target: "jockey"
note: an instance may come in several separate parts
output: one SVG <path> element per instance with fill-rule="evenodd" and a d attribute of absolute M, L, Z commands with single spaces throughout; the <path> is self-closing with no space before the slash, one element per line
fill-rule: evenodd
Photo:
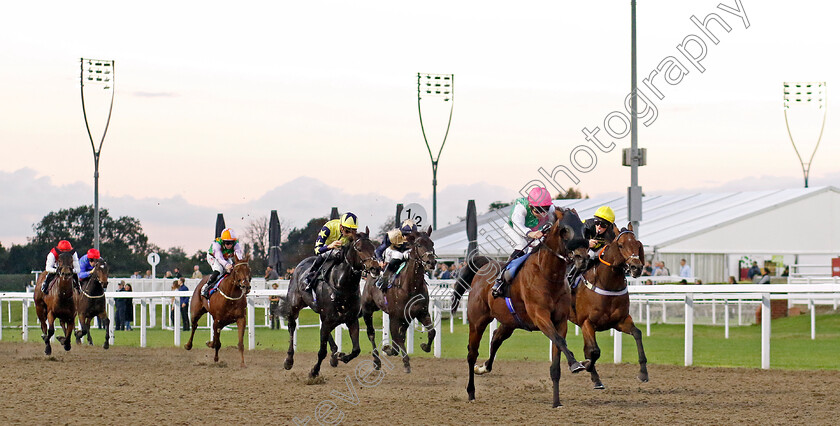
<path fill-rule="evenodd" d="M 499 297 L 502 293 L 502 288 L 512 278 L 506 268 L 514 260 L 524 255 L 532 244 L 542 238 L 543 234 L 540 230 L 554 215 L 555 207 L 552 202 L 552 198 L 548 190 L 543 187 L 534 187 L 529 192 L 528 197 L 523 197 L 516 200 L 511 211 L 508 223 L 510 227 L 507 233 L 514 243 L 514 250 L 510 256 L 507 263 L 501 270 L 499 276 L 493 286 L 492 293 L 494 297 Z"/>
<path fill-rule="evenodd" d="M 243 250 L 235 234 L 234 230 L 230 228 L 225 228 L 219 237 L 214 240 L 207 254 L 207 261 L 210 265 L 213 271 L 207 281 L 202 288 L 201 294 L 209 300 L 209 290 L 218 278 L 220 274 L 230 272 L 234 265 L 233 258 L 234 255 L 241 260 L 244 257 Z"/>
<path fill-rule="evenodd" d="M 89 279 L 91 271 L 95 268 L 91 263 L 91 261 L 96 261 L 100 259 L 100 251 L 94 248 L 90 248 L 86 254 L 79 259 L 80 269 L 79 277 L 80 281 L 85 281 Z"/>
<path fill-rule="evenodd" d="M 593 218 L 584 221 L 584 238 L 589 239 L 589 254 L 590 260 L 585 266 L 583 270 L 578 270 L 573 264 L 569 266 L 568 277 L 570 287 L 573 289 L 577 287 L 577 278 L 596 263 L 591 261 L 596 259 L 603 248 L 616 237 L 614 229 L 615 213 L 609 206 L 602 206 L 596 210 Z"/>
<path fill-rule="evenodd" d="M 73 285 L 75 289 L 80 290 L 78 273 L 80 273 L 80 268 L 79 259 L 70 242 L 66 240 L 61 240 L 56 247 L 52 248 L 47 256 L 45 270 L 48 274 L 41 286 L 42 293 L 46 294 L 49 283 L 53 280 L 57 271 L 56 263 L 57 263 L 60 253 L 67 252 L 72 252 L 73 258 L 73 264 L 74 280 Z"/>
<path fill-rule="evenodd" d="M 393 278 L 392 274 L 395 274 L 401 264 L 408 256 L 409 245 L 414 239 L 414 235 L 417 231 L 417 227 L 415 223 L 412 219 L 407 219 L 402 222 L 400 228 L 395 228 L 387 232 L 381 244 L 375 251 L 376 258 L 379 262 L 384 271 L 377 280 L 376 285 L 384 292 L 387 286 Z M 386 280 L 386 273 L 388 277 Z"/>
<path fill-rule="evenodd" d="M 339 257 L 341 246 L 346 243 L 357 234 L 358 222 L 358 218 L 354 213 L 347 212 L 338 219 L 334 219 L 327 222 L 323 225 L 317 237 L 314 248 L 316 258 L 304 280 L 305 286 L 303 291 L 310 291 L 314 285 L 316 276 L 324 262 L 328 259 L 334 259 Z"/>

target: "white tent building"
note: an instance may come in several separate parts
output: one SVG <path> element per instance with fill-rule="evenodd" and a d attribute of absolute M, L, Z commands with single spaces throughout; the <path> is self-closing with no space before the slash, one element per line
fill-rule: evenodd
<path fill-rule="evenodd" d="M 693 275 L 705 282 L 726 282 L 729 276 L 739 277 L 739 260 L 747 265 L 755 260 L 762 267 L 765 261 L 781 262 L 792 267 L 791 273 L 830 275 L 831 257 L 840 257 L 840 190 L 834 186 L 763 191 L 647 196 L 643 197 L 643 212 L 638 235 L 644 245 L 647 259 L 662 260 L 674 275 L 678 274 L 680 259 L 685 258 L 693 271 Z M 510 207 L 478 215 L 478 247 L 481 254 L 505 259 L 512 249 L 505 232 Z M 467 252 L 466 221 L 434 231 L 433 236 L 437 255 L 444 259 L 464 259 Z M 590 218 L 601 205 L 610 205 L 616 213 L 616 225 L 627 225 L 627 197 L 567 200 L 554 200 L 558 207 L 575 208 L 582 219 Z"/>

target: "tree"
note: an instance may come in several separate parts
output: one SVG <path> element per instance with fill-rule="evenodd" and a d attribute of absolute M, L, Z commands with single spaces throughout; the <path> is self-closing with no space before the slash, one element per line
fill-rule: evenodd
<path fill-rule="evenodd" d="M 571 187 L 564 193 L 559 193 L 554 199 L 580 199 L 584 198 L 588 199 L 590 197 L 587 195 L 584 196 L 580 190 L 573 187 Z"/>
<path fill-rule="evenodd" d="M 488 208 L 488 211 L 493 211 L 501 209 L 509 206 L 512 204 L 509 202 L 495 201 L 490 204 Z"/>
<path fill-rule="evenodd" d="M 253 249 L 252 254 L 253 254 L 252 265 L 254 271 L 264 271 L 268 262 L 269 238 L 269 220 L 267 216 L 260 217 L 251 219 L 245 229 L 245 236 L 250 245 Z"/>

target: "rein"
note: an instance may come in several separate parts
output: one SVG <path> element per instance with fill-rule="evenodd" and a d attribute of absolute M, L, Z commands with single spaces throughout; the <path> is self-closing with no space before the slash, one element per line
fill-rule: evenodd
<path fill-rule="evenodd" d="M 343 256 L 344 260 L 350 267 L 353 272 L 358 273 L 366 272 L 368 268 L 364 263 L 374 259 L 373 256 L 366 259 L 361 259 L 360 255 L 359 258 L 362 264 L 362 268 L 357 268 L 348 258 L 349 250 L 345 251 Z M 362 241 L 369 240 L 369 238 L 364 238 L 360 239 L 356 239 L 350 247 L 357 253 L 357 255 L 361 254 L 360 250 L 356 246 L 357 243 Z"/>
<path fill-rule="evenodd" d="M 591 290 L 598 294 L 606 296 L 621 296 L 627 294 L 628 290 L 626 276 L 624 280 L 625 287 L 621 290 L 615 291 L 607 290 L 597 287 L 597 285 L 586 280 L 585 276 L 582 276 L 584 285 Z M 602 264 L 615 269 L 619 269 L 619 265 L 624 265 L 626 270 L 626 265 L 629 260 L 636 259 L 640 259 L 637 253 L 624 258 L 620 264 L 614 266 L 614 264 L 606 261 L 602 257 L 607 247 L 606 245 L 598 254 L 598 259 Z M 627 230 L 620 232 L 616 238 L 616 242 L 623 234 L 628 234 L 635 235 L 632 231 Z"/>
<path fill-rule="evenodd" d="M 242 299 L 249 292 L 245 290 L 250 288 L 250 286 L 246 286 L 241 283 L 245 280 L 240 280 L 238 284 L 234 283 L 235 288 L 239 288 L 241 293 L 238 297 L 231 297 L 224 293 L 220 284 L 217 289 L 218 293 L 222 295 L 226 300 L 236 301 Z M 244 265 L 248 264 L 244 262 L 234 265 L 234 270 L 237 266 Z"/>

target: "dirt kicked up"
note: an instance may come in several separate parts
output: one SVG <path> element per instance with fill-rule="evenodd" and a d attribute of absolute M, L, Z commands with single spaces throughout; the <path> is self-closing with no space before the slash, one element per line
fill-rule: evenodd
<path fill-rule="evenodd" d="M 38 424 L 306 424 L 484 424 L 628 423 L 632 424 L 671 423 L 718 424 L 745 423 L 760 424 L 835 424 L 840 416 L 840 371 L 798 371 L 716 368 L 690 368 L 650 365 L 650 384 L 637 382 L 637 364 L 599 364 L 599 370 L 607 390 L 594 391 L 587 373 L 572 375 L 565 368 L 559 386 L 564 407 L 551 409 L 549 362 L 497 361 L 491 374 L 476 377 L 476 403 L 466 402 L 467 361 L 412 358 L 413 373 L 405 375 L 397 358 L 390 358 L 395 367 L 381 374 L 370 369 L 369 354 L 333 369 L 325 361 L 320 384 L 307 385 L 307 375 L 316 355 L 298 352 L 293 370 L 282 370 L 285 353 L 265 350 L 246 352 L 247 369 L 238 368 L 238 352 L 233 348 L 222 348 L 219 365 L 212 362 L 212 350 L 199 346 L 190 352 L 174 348 L 147 349 L 114 347 L 106 351 L 100 347 L 74 346 L 71 352 L 55 351 L 52 357 L 43 356 L 41 344 L 0 343 L 0 423 Z"/>

